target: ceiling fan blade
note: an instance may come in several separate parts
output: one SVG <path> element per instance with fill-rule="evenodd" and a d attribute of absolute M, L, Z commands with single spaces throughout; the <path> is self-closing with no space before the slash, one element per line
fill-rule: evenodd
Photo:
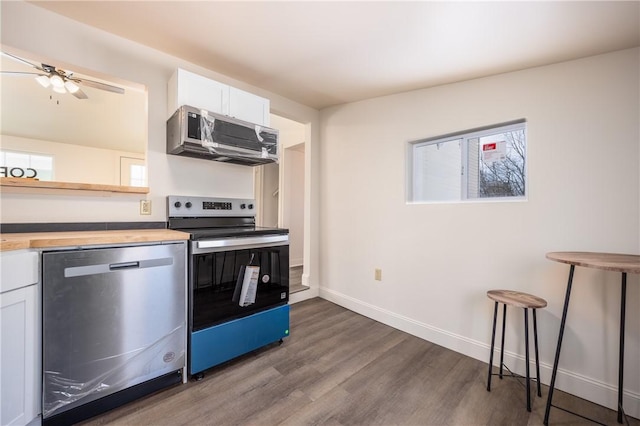
<path fill-rule="evenodd" d="M 26 65 L 32 67 L 41 71 L 45 71 L 42 68 L 26 60 L 14 55 L 10 54 L 6 52 L 1 52 L 1 54 Z"/>
<path fill-rule="evenodd" d="M 94 88 L 111 92 L 119 94 L 124 94 L 125 90 L 122 88 L 99 82 L 85 79 L 75 79 L 74 77 L 73 81 L 79 84 Z"/>
<path fill-rule="evenodd" d="M 6 71 L 0 71 L 0 74 L 5 75 L 15 76 L 22 77 L 30 77 L 44 75 L 46 74 L 31 72 L 26 72 Z"/>
<path fill-rule="evenodd" d="M 78 89 L 78 90 L 74 92 L 70 92 L 72 95 L 79 99 L 88 99 L 88 96 L 80 89 Z"/>

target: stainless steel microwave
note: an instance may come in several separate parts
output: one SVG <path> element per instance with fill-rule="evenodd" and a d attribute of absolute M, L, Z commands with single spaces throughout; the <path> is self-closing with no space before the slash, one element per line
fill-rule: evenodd
<path fill-rule="evenodd" d="M 182 106 L 167 120 L 167 153 L 177 155 L 251 166 L 275 162 L 279 160 L 278 130 L 188 106 Z"/>

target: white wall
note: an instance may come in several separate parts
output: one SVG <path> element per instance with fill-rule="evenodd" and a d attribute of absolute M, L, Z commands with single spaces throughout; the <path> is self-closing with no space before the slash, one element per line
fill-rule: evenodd
<path fill-rule="evenodd" d="M 279 130 L 281 147 L 280 172 L 280 222 L 282 227 L 289 229 L 290 245 L 290 260 L 292 266 L 304 265 L 304 249 L 305 183 L 305 142 L 306 138 L 305 125 L 282 117 L 271 115 L 271 125 Z"/>
<path fill-rule="evenodd" d="M 294 147 L 285 148 L 284 165 L 285 163 L 284 173 L 283 194 L 287 194 L 284 201 L 283 222 L 283 226 L 290 230 L 290 262 L 292 266 L 298 266 L 303 265 L 304 252 L 303 247 L 304 217 L 304 160 L 305 154 L 304 143 Z"/>
<path fill-rule="evenodd" d="M 279 213 L 278 209 L 279 189 L 279 164 L 275 163 L 262 165 L 262 192 L 260 200 L 261 206 L 259 206 L 261 214 L 259 225 L 267 227 L 278 227 L 278 219 Z M 257 193 L 255 198 L 258 200 Z"/>
<path fill-rule="evenodd" d="M 322 111 L 321 168 L 321 295 L 342 305 L 442 345 L 488 362 L 493 304 L 485 297 L 488 289 L 508 288 L 533 293 L 548 300 L 549 307 L 538 312 L 543 381 L 549 383 L 567 276 L 568 266 L 545 260 L 545 252 L 565 250 L 640 253 L 639 172 L 639 61 L 639 48 L 563 63 L 333 107 Z M 409 204 L 405 202 L 407 142 L 523 118 L 528 122 L 528 201 L 436 204 Z M 559 388 L 614 408 L 616 399 L 620 274 L 577 268 L 557 383 Z M 630 415 L 640 418 L 640 284 L 637 276 L 629 276 L 625 378 L 625 409 Z M 506 347 L 510 364 L 524 372 L 522 311 L 515 311 L 508 319 Z M 382 268 L 382 282 L 374 281 L 374 268 Z"/>

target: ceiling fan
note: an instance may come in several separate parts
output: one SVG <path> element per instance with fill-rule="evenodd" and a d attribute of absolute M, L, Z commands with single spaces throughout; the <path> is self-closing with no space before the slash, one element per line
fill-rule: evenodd
<path fill-rule="evenodd" d="M 38 70 L 37 72 L 1 71 L 2 75 L 31 76 L 35 76 L 35 80 L 45 88 L 51 86 L 56 93 L 69 93 L 79 99 L 86 99 L 89 97 L 80 89 L 80 85 L 82 85 L 119 94 L 124 94 L 124 89 L 119 87 L 83 78 L 74 77 L 72 72 L 65 71 L 54 66 L 43 63 L 39 66 L 17 56 L 4 52 L 0 52 L 4 55 L 16 61 Z"/>

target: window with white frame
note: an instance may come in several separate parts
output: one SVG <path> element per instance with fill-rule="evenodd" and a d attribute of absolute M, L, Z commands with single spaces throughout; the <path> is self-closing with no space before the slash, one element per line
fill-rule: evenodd
<path fill-rule="evenodd" d="M 121 185 L 137 187 L 143 187 L 147 186 L 147 171 L 145 161 L 144 159 L 127 157 L 120 157 L 120 183 Z"/>
<path fill-rule="evenodd" d="M 2 177 L 33 178 L 44 181 L 52 181 L 54 176 L 54 163 L 52 155 L 41 154 L 37 154 L 26 152 L 0 150 L 0 173 Z"/>
<path fill-rule="evenodd" d="M 526 121 L 519 121 L 433 138 L 411 142 L 409 148 L 409 162 L 410 168 L 408 197 L 410 202 L 441 202 L 486 199 L 522 199 L 526 197 L 527 166 L 526 157 Z"/>
<path fill-rule="evenodd" d="M 131 164 L 130 167 L 130 181 L 129 185 L 135 187 L 142 187 L 146 186 L 146 165 Z"/>

